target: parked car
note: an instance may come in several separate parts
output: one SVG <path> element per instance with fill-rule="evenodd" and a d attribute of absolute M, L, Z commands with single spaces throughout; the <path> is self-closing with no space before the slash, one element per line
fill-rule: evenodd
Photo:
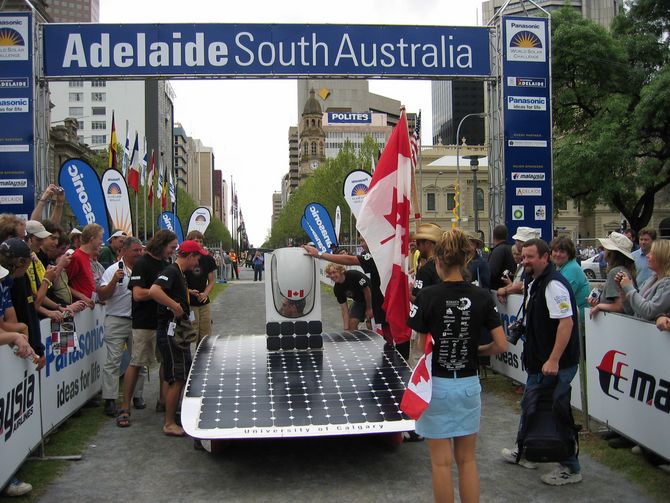
<path fill-rule="evenodd" d="M 607 279 L 601 275 L 599 263 L 596 261 L 597 255 L 587 259 L 582 260 L 581 267 L 585 274 L 587 279 L 591 280 L 602 279 Z"/>

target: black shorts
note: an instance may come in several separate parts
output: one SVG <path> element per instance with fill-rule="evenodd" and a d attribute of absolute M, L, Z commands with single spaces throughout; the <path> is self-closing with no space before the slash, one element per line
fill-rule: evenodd
<path fill-rule="evenodd" d="M 361 321 L 365 320 L 366 305 L 364 302 L 360 302 L 354 301 L 349 309 L 349 317 L 357 319 Z"/>
<path fill-rule="evenodd" d="M 178 380 L 186 382 L 192 361 L 190 349 L 182 349 L 175 344 L 173 337 L 167 335 L 167 327 L 159 327 L 156 332 L 157 338 L 157 346 L 162 358 L 163 372 L 165 381 L 171 384 Z"/>

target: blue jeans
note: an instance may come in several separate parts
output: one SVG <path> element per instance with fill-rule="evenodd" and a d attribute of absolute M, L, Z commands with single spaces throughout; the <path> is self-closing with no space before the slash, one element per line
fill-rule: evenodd
<path fill-rule="evenodd" d="M 578 366 L 574 366 L 563 369 L 559 369 L 557 377 L 559 382 L 570 384 L 577 372 Z M 575 454 L 560 464 L 568 469 L 573 473 L 580 473 L 581 468 L 576 454 Z M 540 382 L 543 376 L 543 373 L 529 373 L 528 376 L 524 392 L 525 393 L 537 386 Z"/>

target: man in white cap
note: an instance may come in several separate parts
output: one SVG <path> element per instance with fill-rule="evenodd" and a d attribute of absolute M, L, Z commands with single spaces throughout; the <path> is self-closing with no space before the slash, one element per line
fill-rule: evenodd
<path fill-rule="evenodd" d="M 116 262 L 124 241 L 128 235 L 124 231 L 118 230 L 113 230 L 108 240 L 108 244 L 102 248 L 97 258 L 98 262 L 106 269 L 111 265 Z"/>

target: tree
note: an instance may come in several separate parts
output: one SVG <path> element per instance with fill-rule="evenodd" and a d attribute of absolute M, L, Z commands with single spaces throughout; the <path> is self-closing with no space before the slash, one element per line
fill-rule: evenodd
<path fill-rule="evenodd" d="M 636 231 L 648 224 L 653 212 L 655 195 L 670 183 L 670 70 L 667 66 L 669 51 L 656 24 L 636 14 L 635 3 L 633 9 L 618 16 L 613 23 L 611 32 L 582 17 L 571 8 L 564 8 L 552 15 L 554 147 L 554 187 L 557 201 L 573 198 L 584 208 L 589 209 L 602 202 L 622 213 Z"/>
<path fill-rule="evenodd" d="M 339 204 L 342 214 L 341 237 L 347 235 L 351 238 L 353 232 L 350 227 L 349 208 L 344 199 L 342 189 L 343 183 L 348 173 L 355 169 L 363 169 L 370 171 L 373 157 L 377 157 L 378 147 L 372 136 L 367 136 L 357 153 L 351 141 L 346 141 L 336 158 L 330 159 L 310 177 L 293 193 L 274 224 L 264 246 L 273 247 L 285 246 L 289 240 L 296 242 L 306 242 L 306 235 L 301 226 L 301 220 L 305 208 L 309 203 L 317 202 L 323 205 L 334 220 L 335 210 Z"/>

